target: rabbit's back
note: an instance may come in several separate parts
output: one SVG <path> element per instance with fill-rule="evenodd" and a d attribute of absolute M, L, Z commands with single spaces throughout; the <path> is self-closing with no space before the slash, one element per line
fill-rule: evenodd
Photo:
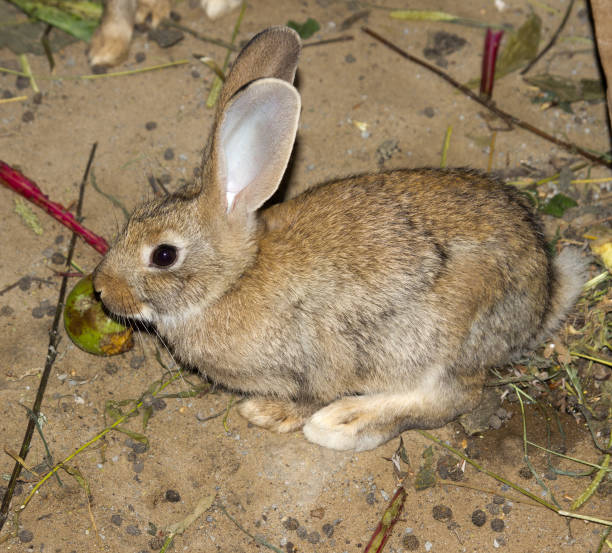
<path fill-rule="evenodd" d="M 541 329 L 548 312 L 554 275 L 540 228 L 530 208 L 517 191 L 474 171 L 415 170 L 399 171 L 355 177 L 322 185 L 288 202 L 264 210 L 258 242 L 259 251 L 253 266 L 241 276 L 232 290 L 207 310 L 199 340 L 182 334 L 180 341 L 191 347 L 188 360 L 214 379 L 234 389 L 326 401 L 350 393 L 368 393 L 392 389 L 413 389 L 435 370 L 445 377 L 470 379 L 484 367 L 506 361 L 512 354 L 525 348 Z M 193 343 L 203 344 L 203 350 L 193 351 Z"/>

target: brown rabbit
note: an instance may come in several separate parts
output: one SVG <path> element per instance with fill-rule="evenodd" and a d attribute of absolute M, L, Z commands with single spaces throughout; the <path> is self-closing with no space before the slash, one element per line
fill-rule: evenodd
<path fill-rule="evenodd" d="M 172 0 L 105 0 L 101 23 L 94 33 L 92 37 L 88 54 L 90 65 L 106 67 L 116 65 L 127 57 L 132 36 L 134 24 L 144 24 L 149 17 L 151 27 L 156 28 L 170 13 Z M 200 0 L 201 5 L 210 19 L 216 19 L 239 5 L 242 0 Z"/>
<path fill-rule="evenodd" d="M 334 449 L 371 449 L 409 428 L 437 427 L 472 409 L 479 401 L 486 367 L 502 365 L 556 329 L 580 292 L 584 269 L 578 255 L 569 249 L 551 259 L 538 221 L 527 201 L 513 188 L 477 171 L 417 169 L 356 176 L 320 185 L 287 202 L 264 209 L 259 208 L 277 189 L 290 155 L 298 123 L 301 99 L 292 84 L 301 43 L 293 30 L 270 28 L 254 37 L 237 58 L 223 88 L 213 132 L 204 157 L 201 181 L 138 207 L 94 275 L 94 285 L 108 309 L 119 316 L 152 322 L 183 364 L 197 368 L 211 380 L 252 397 L 239 405 L 240 413 L 255 424 L 281 432 L 302 428 L 308 440 Z"/>

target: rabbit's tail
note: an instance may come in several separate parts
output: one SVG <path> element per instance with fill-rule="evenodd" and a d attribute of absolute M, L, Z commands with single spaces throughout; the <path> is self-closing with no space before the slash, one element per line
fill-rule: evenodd
<path fill-rule="evenodd" d="M 577 248 L 564 248 L 553 261 L 553 287 L 550 308 L 544 322 L 538 338 L 538 344 L 552 335 L 560 326 L 580 295 L 587 276 L 587 263 L 580 255 Z"/>

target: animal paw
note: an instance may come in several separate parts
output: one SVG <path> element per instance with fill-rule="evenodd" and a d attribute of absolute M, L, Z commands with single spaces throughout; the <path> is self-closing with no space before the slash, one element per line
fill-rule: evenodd
<path fill-rule="evenodd" d="M 294 431 L 300 429 L 303 425 L 306 417 L 302 408 L 291 402 L 279 400 L 259 399 L 246 399 L 238 405 L 238 413 L 253 424 L 276 432 L 283 433 Z"/>
<path fill-rule="evenodd" d="M 107 67 L 116 65 L 122 61 L 127 56 L 132 35 L 132 26 L 131 22 L 120 20 L 98 27 L 92 37 L 88 54 L 89 60 L 91 66 Z"/>
<path fill-rule="evenodd" d="M 148 17 L 150 17 L 150 25 L 154 30 L 164 18 L 165 20 L 170 14 L 171 8 L 171 4 L 170 0 L 139 0 L 135 20 L 137 24 L 143 24 L 146 22 Z"/>
<path fill-rule="evenodd" d="M 314 413 L 303 427 L 304 434 L 309 441 L 331 449 L 360 451 L 372 449 L 388 440 L 392 436 L 381 427 L 377 416 L 375 406 L 370 404 L 365 397 L 352 397 L 338 400 Z"/>

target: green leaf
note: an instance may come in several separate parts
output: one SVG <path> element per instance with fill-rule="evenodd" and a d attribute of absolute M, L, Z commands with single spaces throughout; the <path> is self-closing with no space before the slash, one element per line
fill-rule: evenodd
<path fill-rule="evenodd" d="M 497 61 L 495 78 L 500 78 L 520 68 L 525 64 L 533 59 L 537 55 L 541 36 L 541 20 L 539 16 L 532 12 L 526 22 L 520 27 L 516 33 L 510 33 L 504 47 Z"/>
<path fill-rule="evenodd" d="M 604 99 L 605 96 L 603 84 L 599 79 L 570 79 L 562 76 L 547 74 L 541 74 L 531 77 L 526 77 L 525 80 L 528 84 L 538 87 L 550 101 L 558 103 L 570 103 L 578 101 L 591 101 Z"/>
<path fill-rule="evenodd" d="M 573 199 L 560 193 L 558 193 L 547 202 L 540 207 L 540 211 L 544 213 L 558 218 L 562 217 L 566 210 L 579 204 Z"/>
<path fill-rule="evenodd" d="M 51 2 L 47 1 L 19 0 L 8 0 L 27 14 L 30 18 L 45 22 L 66 32 L 84 41 L 89 42 L 93 33 L 97 27 L 102 13 L 102 8 L 100 4 L 84 1 L 71 1 L 55 0 Z"/>
<path fill-rule="evenodd" d="M 318 22 L 312 18 L 308 18 L 304 23 L 298 23 L 292 20 L 287 21 L 287 26 L 295 30 L 299 35 L 303 39 L 308 39 L 318 31 L 319 31 L 320 27 Z"/>
<path fill-rule="evenodd" d="M 422 455 L 424 462 L 421 466 L 415 478 L 414 485 L 416 490 L 420 491 L 434 486 L 436 482 L 435 472 L 433 466 L 433 450 L 431 445 L 425 449 Z"/>

